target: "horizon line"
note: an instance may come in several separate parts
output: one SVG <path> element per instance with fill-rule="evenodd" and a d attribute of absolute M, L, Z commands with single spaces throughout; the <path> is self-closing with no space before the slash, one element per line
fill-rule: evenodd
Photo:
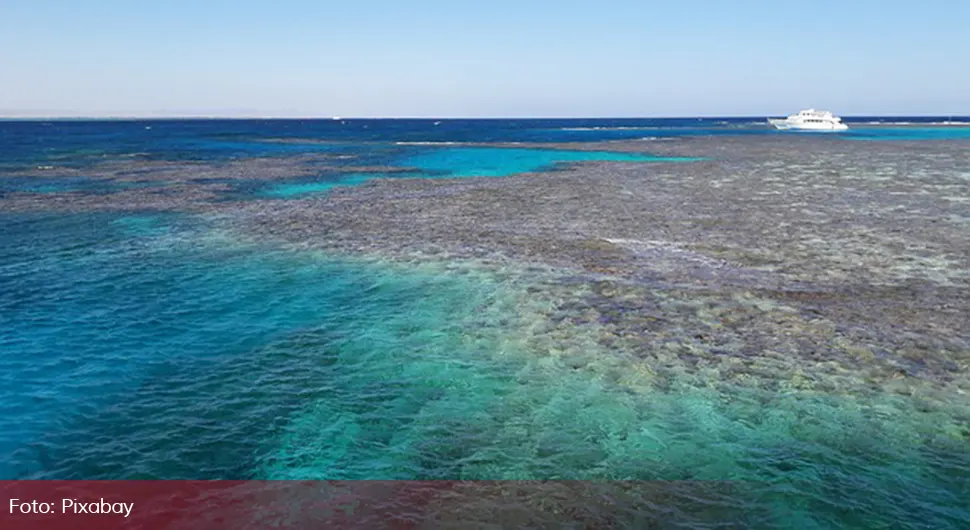
<path fill-rule="evenodd" d="M 0 115 L 1 121 L 100 121 L 149 120 L 328 120 L 335 121 L 358 120 L 611 120 L 646 119 L 717 119 L 767 118 L 774 116 L 784 116 L 783 112 L 772 114 L 718 115 L 711 114 L 691 115 L 592 116 L 335 116 L 315 115 L 299 116 L 277 115 L 238 115 L 230 116 L 206 114 L 165 115 L 135 114 L 124 114 L 99 116 L 95 115 Z M 917 114 L 841 114 L 844 118 L 970 118 L 970 114 L 960 114 L 921 113 Z"/>

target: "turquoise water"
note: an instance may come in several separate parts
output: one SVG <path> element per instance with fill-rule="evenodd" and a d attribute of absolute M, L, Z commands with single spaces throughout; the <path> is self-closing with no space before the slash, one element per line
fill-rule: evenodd
<path fill-rule="evenodd" d="M 337 176 L 334 180 L 326 181 L 302 182 L 281 182 L 272 184 L 263 190 L 262 194 L 272 197 L 281 198 L 291 198 L 324 193 L 338 187 L 357 186 L 375 178 L 389 178 L 394 175 L 390 173 L 349 173 Z"/>
<path fill-rule="evenodd" d="M 395 165 L 404 168 L 416 168 L 421 172 L 350 172 L 331 176 L 325 181 L 276 182 L 263 190 L 262 195 L 279 198 L 293 198 L 324 193 L 338 187 L 357 186 L 375 178 L 445 178 L 468 177 L 500 177 L 555 168 L 559 165 L 572 162 L 595 161 L 652 162 L 681 162 L 698 160 L 691 158 L 663 157 L 622 153 L 595 151 L 569 151 L 563 150 L 471 147 L 437 148 L 419 155 L 407 156 L 395 161 Z"/>
<path fill-rule="evenodd" d="M 498 177 L 549 169 L 564 163 L 590 161 L 653 162 L 663 161 L 670 162 L 697 160 L 689 158 L 659 157 L 645 155 L 597 151 L 575 151 L 544 149 L 529 149 L 474 147 L 456 147 L 435 150 L 402 159 L 399 164 L 408 167 L 415 167 L 425 171 L 455 177 Z"/>
<path fill-rule="evenodd" d="M 134 120 L 0 121 L 0 169 L 32 169 L 45 165 L 80 167 L 95 165 L 110 158 L 126 158 L 130 160 L 201 160 L 216 161 L 249 156 L 282 156 L 306 153 L 371 157 L 384 146 L 402 143 L 449 142 L 587 142 L 705 136 L 758 136 L 780 134 L 767 124 L 764 117 L 751 118 L 590 119 L 516 120 L 289 120 Z M 859 137 L 892 141 L 903 135 L 915 139 L 946 139 L 967 138 L 967 126 L 929 127 L 924 124 L 953 120 L 970 124 L 968 117 L 916 117 L 870 118 L 858 117 L 847 120 L 852 130 L 863 131 Z M 913 128 L 888 125 L 899 122 L 911 122 L 923 132 L 914 132 Z M 371 160 L 365 163 L 377 165 L 382 160 Z M 870 121 L 883 124 L 869 128 Z"/>
<path fill-rule="evenodd" d="M 970 431 L 966 400 L 954 393 L 940 407 L 920 396 L 856 395 L 732 386 L 696 366 L 654 366 L 598 342 L 602 329 L 593 324 L 553 326 L 581 293 L 549 273 L 485 269 L 472 264 L 403 264 L 270 247 L 218 229 L 215 221 L 178 214 L 127 214 L 17 215 L 0 212 L 0 478 L 528 479 L 715 481 L 733 484 L 730 496 L 695 493 L 691 508 L 643 498 L 632 504 L 635 513 L 653 502 L 687 527 L 828 528 L 965 528 L 970 516 Z M 507 140 L 550 141 L 540 130 L 492 122 L 425 124 L 390 120 L 346 126 L 328 123 L 252 122 L 124 123 L 48 124 L 40 136 L 21 123 L 0 147 L 0 168 L 35 164 L 34 158 L 55 155 L 70 163 L 144 149 L 161 158 L 219 159 L 337 150 L 331 146 L 254 143 L 262 137 L 345 135 L 340 163 L 415 167 L 416 173 L 351 173 L 321 176 L 317 181 L 254 182 L 255 192 L 279 198 L 302 197 L 379 178 L 497 177 L 589 160 L 686 161 L 616 153 L 468 147 L 385 147 L 401 140 L 481 141 L 507 126 Z M 72 184 L 91 190 L 91 181 L 4 177 L 0 191 L 63 191 Z M 568 513 L 569 502 L 541 497 L 522 510 Z M 463 513 L 475 503 L 465 498 L 452 511 Z M 793 374 L 772 374 L 785 389 Z M 882 126 L 873 139 L 895 139 Z M 563 130 L 564 134 L 597 136 L 600 132 Z M 104 189 L 129 185 L 111 181 Z M 601 126 L 569 123 L 568 128 Z"/>
<path fill-rule="evenodd" d="M 446 313 L 460 314 L 461 308 L 487 295 L 487 285 L 477 282 L 449 289 L 449 282 L 429 273 L 404 273 L 371 265 L 244 247 L 187 229 L 173 216 L 81 216 L 39 218 L 5 217 L 2 303 L 3 355 L 2 396 L 4 425 L 0 437 L 0 474 L 5 477 L 114 478 L 237 478 L 254 476 L 253 453 L 278 423 L 327 388 L 321 371 L 346 334 L 364 330 L 400 332 L 401 323 L 387 317 L 399 313 L 409 328 L 423 324 L 403 316 L 432 303 L 438 312 L 428 317 L 428 333 L 448 327 Z M 388 336 L 387 348 L 395 348 L 395 336 Z M 146 455 L 134 463 L 133 454 Z"/>
<path fill-rule="evenodd" d="M 871 127 L 861 126 L 852 126 L 848 132 L 842 135 L 846 138 L 852 140 L 946 140 L 970 139 L 970 126 L 930 127 L 918 127 L 914 126 L 904 127 L 891 127 L 887 126 Z"/>
<path fill-rule="evenodd" d="M 959 434 L 941 429 L 952 421 L 947 411 L 922 411 L 907 399 L 880 395 L 868 399 L 709 386 L 704 381 L 676 380 L 660 389 L 640 361 L 600 347 L 587 330 L 555 335 L 543 331 L 550 304 L 524 292 L 514 270 L 498 276 L 469 266 L 398 265 L 246 244 L 197 220 L 167 215 L 90 215 L 1 217 L 0 276 L 0 473 L 5 478 L 516 479 L 571 479 L 735 481 L 746 486 L 729 499 L 712 503 L 697 526 L 754 515 L 757 526 L 779 528 L 956 528 L 969 516 L 970 450 Z"/>

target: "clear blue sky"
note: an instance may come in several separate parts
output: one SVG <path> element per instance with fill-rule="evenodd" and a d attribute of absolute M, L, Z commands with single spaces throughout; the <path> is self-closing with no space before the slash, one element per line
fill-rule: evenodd
<path fill-rule="evenodd" d="M 812 105 L 844 114 L 970 114 L 970 0 L 588 0 L 466 0 L 272 0 L 0 0 L 0 115 L 40 113 L 97 115 L 140 114 L 407 116 L 666 116 L 782 114 Z"/>

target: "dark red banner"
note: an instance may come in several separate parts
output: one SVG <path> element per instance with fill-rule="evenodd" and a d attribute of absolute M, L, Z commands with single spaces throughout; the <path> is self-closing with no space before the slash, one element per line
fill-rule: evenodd
<path fill-rule="evenodd" d="M 0 481 L 2 506 L 0 528 L 60 530 L 67 529 L 247 529 L 251 528 L 404 529 L 435 528 L 650 528 L 685 524 L 723 528 L 744 527 L 763 519 L 745 508 L 743 487 L 735 483 L 711 482 L 431 481 Z"/>

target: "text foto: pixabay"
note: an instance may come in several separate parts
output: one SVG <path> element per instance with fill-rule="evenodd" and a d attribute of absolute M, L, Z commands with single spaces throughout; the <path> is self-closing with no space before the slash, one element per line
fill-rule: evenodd
<path fill-rule="evenodd" d="M 35 500 L 28 502 L 17 499 L 10 499 L 9 506 L 9 514 L 49 514 L 53 513 L 68 514 L 110 514 L 123 515 L 126 519 L 133 509 L 134 503 L 126 503 L 120 502 L 108 503 L 103 498 L 96 502 L 83 502 L 76 499 L 62 499 L 58 502 L 43 502 Z"/>

